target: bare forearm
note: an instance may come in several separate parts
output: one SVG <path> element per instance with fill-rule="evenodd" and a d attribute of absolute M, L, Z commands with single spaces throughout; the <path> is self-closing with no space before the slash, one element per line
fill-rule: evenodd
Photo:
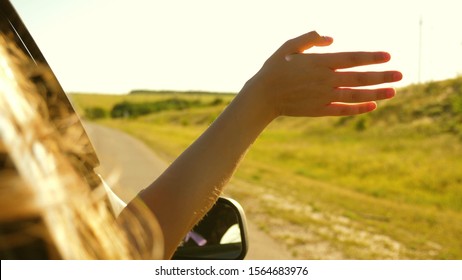
<path fill-rule="evenodd" d="M 141 198 L 155 214 L 165 235 L 166 258 L 170 256 L 181 240 L 194 224 L 198 222 L 213 204 L 236 169 L 239 163 L 250 146 L 273 117 L 264 105 L 259 103 L 256 92 L 252 92 L 246 87 L 232 102 L 218 118 L 188 149 L 183 152 L 161 176 L 140 195 Z"/>

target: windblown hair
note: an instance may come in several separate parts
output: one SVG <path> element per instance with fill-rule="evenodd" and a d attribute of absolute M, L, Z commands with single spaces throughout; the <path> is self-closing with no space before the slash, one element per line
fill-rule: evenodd
<path fill-rule="evenodd" d="M 107 197 L 98 177 L 94 172 L 86 137 L 82 140 L 85 134 L 78 118 L 73 111 L 59 98 L 60 90 L 54 88 L 56 82 L 49 67 L 27 57 L 12 38 L 12 34 L 0 34 L 0 258 L 5 259 L 11 258 L 96 259 L 146 259 L 163 257 L 163 241 L 159 226 L 149 210 L 142 203 L 123 221 L 116 221 L 107 202 Z M 37 250 L 45 251 L 40 254 Z"/>

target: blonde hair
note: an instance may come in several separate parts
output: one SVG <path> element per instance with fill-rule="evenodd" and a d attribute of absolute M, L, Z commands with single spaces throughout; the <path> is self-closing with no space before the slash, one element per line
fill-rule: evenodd
<path fill-rule="evenodd" d="M 117 223 L 109 208 L 102 183 L 93 171 L 95 164 L 88 147 L 88 141 L 78 118 L 71 109 L 65 107 L 57 96 L 60 92 L 55 83 L 54 77 L 48 67 L 30 59 L 18 48 L 9 35 L 0 33 L 0 221 L 13 221 L 38 216 L 42 222 L 42 227 L 35 226 L 30 230 L 31 234 L 46 241 L 51 249 L 50 258 L 79 259 L 132 259 L 161 258 L 163 253 L 163 242 L 160 229 L 151 212 L 140 202 L 132 213 L 121 223 Z M 45 95 L 33 80 L 39 77 L 47 86 Z M 20 242 L 11 232 L 6 238 Z M 0 246 L 5 246 L 10 242 L 1 242 Z"/>

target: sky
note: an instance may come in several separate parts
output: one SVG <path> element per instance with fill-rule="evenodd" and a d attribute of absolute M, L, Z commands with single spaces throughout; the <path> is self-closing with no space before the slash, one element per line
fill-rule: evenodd
<path fill-rule="evenodd" d="M 458 0 L 389 0 L 385 1 L 367 0 L 273 0 L 163 0 L 80 0 L 76 1 L 50 0 L 33 1 L 29 0 L 11 0 L 38 44 L 65 90 L 71 92 L 126 93 L 134 89 L 167 90 L 193 90 L 223 92 L 238 92 L 247 80 L 257 72 L 268 57 L 285 41 L 312 30 L 335 39 L 331 46 L 311 49 L 307 52 L 368 51 L 388 51 L 392 57 L 390 62 L 382 65 L 357 69 L 361 71 L 372 70 L 400 70 L 404 76 L 403 80 L 393 86 L 399 87 L 414 83 L 452 78 L 462 74 L 462 1 Z"/>

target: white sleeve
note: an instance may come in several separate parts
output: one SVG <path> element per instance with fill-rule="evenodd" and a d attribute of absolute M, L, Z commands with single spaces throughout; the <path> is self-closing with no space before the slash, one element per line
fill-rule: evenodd
<path fill-rule="evenodd" d="M 114 215 L 117 217 L 127 205 L 127 204 L 116 195 L 104 180 L 101 176 L 100 176 L 103 186 L 106 192 Z"/>

